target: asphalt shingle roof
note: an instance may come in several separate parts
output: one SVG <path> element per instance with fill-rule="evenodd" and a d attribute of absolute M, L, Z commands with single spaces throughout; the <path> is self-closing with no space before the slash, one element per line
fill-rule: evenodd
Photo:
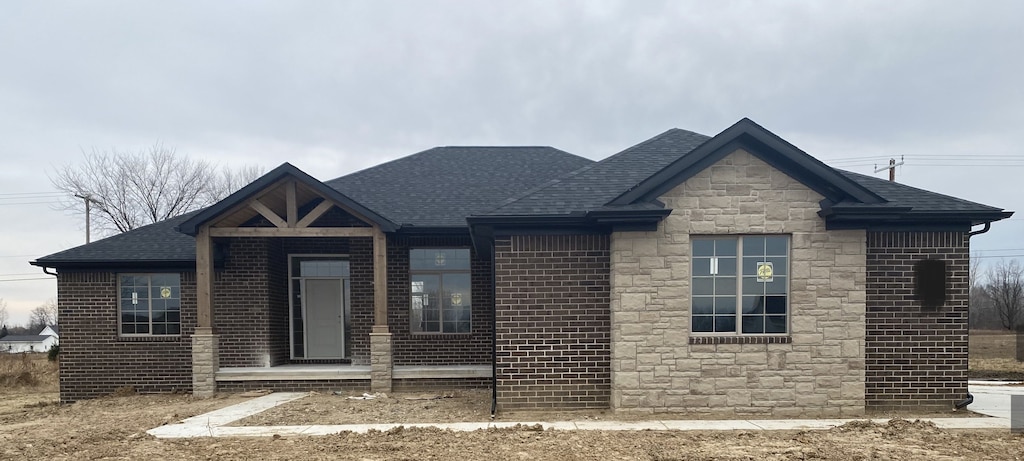
<path fill-rule="evenodd" d="M 912 212 L 998 212 L 1002 209 L 957 198 L 870 176 L 843 170 L 836 169 L 836 171 L 889 201 L 884 205 L 896 207 L 913 207 Z"/>
<path fill-rule="evenodd" d="M 52 336 L 46 335 L 8 335 L 0 338 L 0 342 L 40 342 Z"/>
<path fill-rule="evenodd" d="M 608 204 L 708 141 L 711 137 L 680 129 L 672 129 L 596 163 L 551 147 L 438 147 L 328 181 L 326 185 L 399 226 L 427 228 L 465 228 L 468 216 L 564 216 L 575 212 L 648 211 L 661 209 L 660 204 L 646 201 L 614 206 Z M 194 238 L 174 229 L 199 211 L 40 258 L 34 264 L 46 267 L 59 267 L 102 263 L 191 262 L 195 257 Z M 834 171 L 881 197 L 888 203 L 868 205 L 874 207 L 911 208 L 910 214 L 935 212 L 974 213 L 985 223 L 998 217 L 1000 209 L 843 170 Z M 857 201 L 845 201 L 837 205 L 858 207 Z"/>
<path fill-rule="evenodd" d="M 325 182 L 331 187 L 400 225 L 413 225 L 419 227 L 466 227 L 466 216 L 488 211 L 510 197 L 521 194 L 552 179 L 594 163 L 590 160 L 550 147 L 438 147 Z"/>
<path fill-rule="evenodd" d="M 612 200 L 708 140 L 708 136 L 680 129 L 672 129 L 605 159 L 545 184 L 525 194 L 506 201 L 502 206 L 481 214 L 493 216 L 546 215 L 562 215 L 580 211 L 588 211 L 600 208 Z"/>
<path fill-rule="evenodd" d="M 194 238 L 176 231 L 176 226 L 199 211 L 195 211 L 157 223 L 142 227 L 125 233 L 119 234 L 43 257 L 37 260 L 38 265 L 54 267 L 46 263 L 75 263 L 96 261 L 128 263 L 146 261 L 155 261 L 186 262 L 195 260 L 196 251 Z"/>

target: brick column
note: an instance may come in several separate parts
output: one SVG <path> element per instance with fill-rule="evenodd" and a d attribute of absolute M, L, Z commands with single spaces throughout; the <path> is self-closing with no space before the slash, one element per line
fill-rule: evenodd
<path fill-rule="evenodd" d="M 216 391 L 215 374 L 219 367 L 218 348 L 218 335 L 212 333 L 212 328 L 197 328 L 196 333 L 192 335 L 193 396 L 198 397 L 212 397 Z"/>
<path fill-rule="evenodd" d="M 370 354 L 371 376 L 371 392 L 391 392 L 392 388 L 392 375 L 393 367 L 391 333 L 376 333 L 370 333 Z"/>

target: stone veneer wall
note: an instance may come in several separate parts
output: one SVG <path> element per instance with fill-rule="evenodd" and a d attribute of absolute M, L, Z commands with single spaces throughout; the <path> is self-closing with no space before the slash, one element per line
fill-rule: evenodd
<path fill-rule="evenodd" d="M 769 415 L 775 417 L 809 417 L 854 416 L 864 413 L 865 257 L 865 231 L 826 231 L 824 221 L 818 215 L 820 195 L 741 149 L 684 182 L 660 197 L 673 212 L 652 232 L 617 232 L 612 235 L 611 292 L 612 326 L 612 407 L 618 411 L 649 412 L 677 412 L 724 415 Z M 791 234 L 790 273 L 790 334 L 777 337 L 698 336 L 690 334 L 690 235 L 739 235 L 744 234 Z"/>
<path fill-rule="evenodd" d="M 535 235 L 498 238 L 495 243 L 495 288 L 497 395 L 499 409 L 541 408 L 607 408 L 609 404 L 610 381 L 609 354 L 609 244 L 607 235 Z"/>
<path fill-rule="evenodd" d="M 61 349 L 59 365 L 60 371 L 60 402 L 65 403 L 107 395 L 123 387 L 131 387 L 140 392 L 192 392 L 192 373 L 191 336 L 196 328 L 196 289 L 194 272 L 181 273 L 181 335 L 166 338 L 120 337 L 118 331 L 117 274 L 107 272 L 60 272 L 57 278 Z"/>
<path fill-rule="evenodd" d="M 869 408 L 888 409 L 923 409 L 948 410 L 967 395 L 969 272 L 969 238 L 965 232 L 869 232 L 867 236 L 867 267 L 866 400 Z M 925 307 L 914 298 L 914 263 L 924 259 L 941 259 L 947 262 L 947 298 L 943 306 Z"/>

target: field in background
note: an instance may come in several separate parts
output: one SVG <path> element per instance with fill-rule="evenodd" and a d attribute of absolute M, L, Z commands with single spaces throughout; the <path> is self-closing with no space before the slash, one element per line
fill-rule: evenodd
<path fill-rule="evenodd" d="M 1024 380 L 1024 362 L 1017 361 L 1018 341 L 1024 341 L 1024 336 L 1002 330 L 971 330 L 969 337 L 969 377 L 973 379 Z"/>

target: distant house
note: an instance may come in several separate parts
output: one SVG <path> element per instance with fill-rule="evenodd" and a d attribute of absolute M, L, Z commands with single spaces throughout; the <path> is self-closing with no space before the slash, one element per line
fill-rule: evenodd
<path fill-rule="evenodd" d="M 36 335 L 8 335 L 0 338 L 0 352 L 14 353 L 31 352 L 47 352 L 54 345 L 58 344 L 59 340 L 57 326 L 46 326 Z"/>
<path fill-rule="evenodd" d="M 128 384 L 143 392 L 192 391 L 195 395 L 249 388 L 292 390 L 364 388 L 383 391 L 440 386 L 492 387 L 497 408 L 608 408 L 623 412 L 793 416 L 855 416 L 870 408 L 948 408 L 967 394 L 967 295 L 970 237 L 1012 212 L 830 167 L 746 118 L 714 137 L 673 129 L 596 163 L 549 147 L 439 147 L 324 182 L 286 163 L 209 208 L 41 258 L 32 264 L 57 270 L 62 340 L 60 392 L 64 402 L 100 396 Z"/>

